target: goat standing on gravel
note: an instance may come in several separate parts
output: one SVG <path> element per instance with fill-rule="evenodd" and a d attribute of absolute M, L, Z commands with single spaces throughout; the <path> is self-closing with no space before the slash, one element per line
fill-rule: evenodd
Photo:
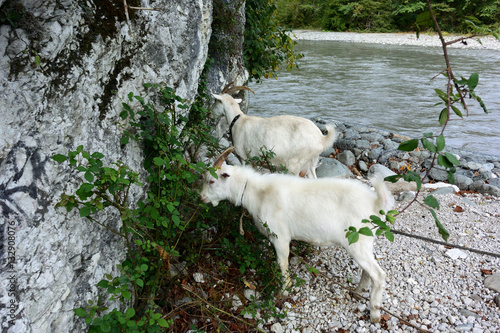
<path fill-rule="evenodd" d="M 336 136 L 335 126 L 326 124 L 327 135 L 323 135 L 320 129 L 310 120 L 296 116 L 284 115 L 266 118 L 246 115 L 241 110 L 238 104 L 242 99 L 235 99 L 229 94 L 239 90 L 252 90 L 246 87 L 236 86 L 229 89 L 229 85 L 224 88 L 220 95 L 213 94 L 211 95 L 223 105 L 216 105 L 213 110 L 217 117 L 224 115 L 229 125 L 229 132 L 235 149 L 235 153 L 242 162 L 250 157 L 259 156 L 261 148 L 265 147 L 275 154 L 271 161 L 274 166 L 278 167 L 282 165 L 287 168 L 290 173 L 311 178 L 317 178 L 316 171 L 320 153 L 332 146 Z"/>
<path fill-rule="evenodd" d="M 280 269 L 288 285 L 290 281 L 288 273 L 289 244 L 291 240 L 305 241 L 316 246 L 330 246 L 336 244 L 343 246 L 362 268 L 361 280 L 355 292 L 359 294 L 368 287 L 371 279 L 370 308 L 371 320 L 376 323 L 380 318 L 380 306 L 385 283 L 385 273 L 378 264 L 373 255 L 373 247 L 374 237 L 360 235 L 358 241 L 349 245 L 344 231 L 351 226 L 360 229 L 363 225 L 362 220 L 372 215 L 378 215 L 380 210 L 390 210 L 394 202 L 392 196 L 380 176 L 371 180 L 376 192 L 358 180 L 333 178 L 307 179 L 281 174 L 261 174 L 249 167 L 231 166 L 223 163 L 234 147 L 230 147 L 216 161 L 214 166 L 217 170 L 217 179 L 207 171 L 200 197 L 204 203 L 210 202 L 216 207 L 221 200 L 228 200 L 237 206 L 243 206 L 251 214 L 258 229 L 270 239 L 275 248 Z"/>

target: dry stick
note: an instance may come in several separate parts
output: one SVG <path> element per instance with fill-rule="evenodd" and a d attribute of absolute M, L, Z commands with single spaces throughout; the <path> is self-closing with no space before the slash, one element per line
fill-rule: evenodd
<path fill-rule="evenodd" d="M 201 297 L 200 296 L 183 285 L 183 289 L 184 289 L 189 292 L 197 298 L 202 302 L 211 307 L 215 310 L 231 317 L 239 321 L 256 329 L 260 332 L 265 333 L 265 331 L 246 321 L 234 315 L 216 307 L 212 304 L 208 302 Z"/>
<path fill-rule="evenodd" d="M 351 289 L 336 281 L 329 277 L 324 273 L 316 269 L 319 275 L 329 280 L 335 284 L 346 290 L 355 297 L 363 298 L 364 299 L 368 301 L 370 299 L 366 297 L 359 294 L 355 294 Z M 406 325 L 414 328 L 419 331 L 429 333 L 431 332 L 429 331 L 421 328 L 413 324 L 412 324 L 401 317 L 391 312 L 383 307 L 379 307 L 377 308 L 381 310 L 398 319 Z M 289 251 L 295 256 L 303 263 L 307 266 L 309 266 L 303 259 L 303 258 L 292 251 Z"/>
<path fill-rule="evenodd" d="M 428 238 L 423 236 L 415 235 L 400 231 L 399 230 L 391 229 L 391 232 L 409 237 L 418 239 L 437 244 L 451 247 L 465 250 L 481 254 L 495 257 L 500 258 L 500 254 L 479 250 L 476 249 L 463 246 L 451 244 L 446 242 L 436 240 Z"/>

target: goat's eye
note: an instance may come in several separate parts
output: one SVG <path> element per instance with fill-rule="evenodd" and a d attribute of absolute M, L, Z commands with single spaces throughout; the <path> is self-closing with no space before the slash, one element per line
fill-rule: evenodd
<path fill-rule="evenodd" d="M 211 180 L 210 179 L 209 184 L 213 184 L 216 182 L 213 180 Z"/>

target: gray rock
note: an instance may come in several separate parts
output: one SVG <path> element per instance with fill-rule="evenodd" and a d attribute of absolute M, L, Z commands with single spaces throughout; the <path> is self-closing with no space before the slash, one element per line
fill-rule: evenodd
<path fill-rule="evenodd" d="M 333 177 L 350 178 L 354 177 L 351 171 L 343 164 L 337 160 L 330 158 L 325 158 L 316 170 L 317 177 L 320 178 Z"/>
<path fill-rule="evenodd" d="M 371 145 L 369 141 L 367 140 L 357 140 L 356 143 L 356 147 L 360 149 L 370 149 Z"/>
<path fill-rule="evenodd" d="M 368 167 L 366 163 L 364 161 L 360 160 L 358 163 L 358 164 L 360 171 L 365 172 L 369 171 L 368 170 Z"/>
<path fill-rule="evenodd" d="M 379 174 L 383 176 L 384 178 L 390 176 L 396 175 L 396 173 L 391 170 L 383 165 L 379 164 L 374 164 L 369 168 L 368 173 L 368 177 L 372 177 L 374 173 L 375 174 Z"/>
<path fill-rule="evenodd" d="M 355 146 L 355 142 L 351 140 L 345 139 L 339 139 L 335 141 L 333 146 L 340 149 L 345 150 L 352 150 Z"/>
<path fill-rule="evenodd" d="M 345 131 L 345 133 L 344 138 L 347 139 L 352 140 L 356 140 L 361 138 L 360 134 L 356 131 L 352 129 L 349 129 Z"/>
<path fill-rule="evenodd" d="M 12 222 L 16 228 L 16 270 L 18 312 L 15 326 L 2 328 L 11 332 L 82 332 L 87 330 L 84 321 L 76 317 L 72 309 L 87 305 L 88 299 L 97 300 L 98 292 L 96 285 L 107 274 L 120 276 L 117 266 L 126 256 L 126 246 L 122 239 L 98 225 L 80 217 L 77 211 L 68 212 L 63 208 L 54 208 L 63 192 L 74 193 L 80 184 L 73 171 L 64 164 L 55 163 L 51 158 L 54 154 L 65 154 L 82 144 L 87 151 L 104 153 L 106 165 L 119 160 L 136 172 L 143 170 L 143 148 L 133 142 L 122 148 L 120 141 L 125 125 L 119 115 L 130 92 L 146 97 L 143 84 L 164 82 L 189 103 L 194 99 L 207 57 L 212 31 L 212 1 L 180 1 L 156 0 L 153 5 L 163 11 L 131 11 L 130 25 L 125 19 L 123 7 L 104 6 L 97 1 L 53 1 L 27 0 L 18 3 L 22 11 L 32 15 L 37 26 L 28 34 L 21 28 L 15 29 L 9 24 L 1 24 L 0 29 L 0 94 L 2 112 L 0 150 L 0 211 L 2 224 Z M 235 80 L 240 85 L 246 80 L 241 58 L 233 52 L 222 52 L 235 59 L 224 68 L 216 58 L 207 88 L 211 91 L 219 91 L 224 83 Z M 98 221 L 113 229 L 121 229 L 121 217 L 109 208 L 99 214 Z M 131 209 L 144 194 L 145 188 L 131 187 L 129 198 Z M 41 66 L 34 66 L 31 55 L 21 50 L 35 50 L 39 53 Z M 8 271 L 1 270 L 0 281 L 7 281 Z M 11 300 L 2 286 L 3 304 Z M 7 308 L 1 307 L 0 317 L 7 318 Z M 116 302 L 104 304 L 111 308 L 123 306 Z M 239 42 L 232 35 L 231 46 Z M 244 26 L 244 21 L 237 17 L 235 21 Z M 144 182 L 146 174 L 142 171 L 140 180 Z"/>
<path fill-rule="evenodd" d="M 454 179 L 455 177 L 455 185 L 462 189 L 468 189 L 469 187 L 473 182 L 474 181 L 470 178 L 466 176 L 459 174 L 455 174 Z"/>
<path fill-rule="evenodd" d="M 383 144 L 385 150 L 396 150 L 399 146 L 399 144 L 389 139 L 385 139 L 380 142 Z"/>
<path fill-rule="evenodd" d="M 332 146 L 332 148 L 329 148 L 324 151 L 319 155 L 322 157 L 328 157 L 332 154 L 335 154 L 335 150 Z"/>
<path fill-rule="evenodd" d="M 439 195 L 452 194 L 456 193 L 454 188 L 450 186 L 446 187 L 442 187 L 437 189 L 433 191 L 432 190 L 432 195 Z"/>
<path fill-rule="evenodd" d="M 485 278 L 484 283 L 485 287 L 486 287 L 497 292 L 500 292 L 500 274 L 498 273 L 494 274 L 493 274 Z"/>
<path fill-rule="evenodd" d="M 344 151 L 340 153 L 339 153 L 337 157 L 338 161 L 339 161 L 345 165 L 348 166 L 352 166 L 355 162 L 356 160 L 354 154 L 350 151 Z"/>
<path fill-rule="evenodd" d="M 492 178 L 488 180 L 489 184 L 493 186 L 500 187 L 500 178 Z"/>
<path fill-rule="evenodd" d="M 500 196 L 500 188 L 498 187 L 487 184 L 484 184 L 480 190 L 478 190 L 482 193 L 488 194 L 496 196 Z"/>
<path fill-rule="evenodd" d="M 446 170 L 440 169 L 436 167 L 433 167 L 429 173 L 429 176 L 433 179 L 439 181 L 446 181 L 448 178 L 448 174 Z"/>
<path fill-rule="evenodd" d="M 370 150 L 368 154 L 368 157 L 372 160 L 376 160 L 381 156 L 383 149 L 381 148 L 375 148 L 371 150 Z"/>
<path fill-rule="evenodd" d="M 494 301 L 498 308 L 499 306 L 500 308 L 500 293 L 498 296 L 497 294 L 494 298 Z"/>

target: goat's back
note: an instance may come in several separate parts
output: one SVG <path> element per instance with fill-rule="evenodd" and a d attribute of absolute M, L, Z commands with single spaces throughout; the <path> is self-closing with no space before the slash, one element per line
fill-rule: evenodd
<path fill-rule="evenodd" d="M 359 229 L 364 226 L 361 219 L 367 219 L 370 215 L 378 214 L 377 199 L 377 194 L 366 185 L 357 180 L 333 178 L 307 179 L 282 175 L 273 174 L 260 176 L 258 180 L 248 187 L 247 191 L 252 191 L 252 197 L 257 201 L 253 204 L 248 201 L 244 205 L 257 220 L 267 223 L 272 231 L 291 239 L 302 240 L 317 245 L 326 246 L 339 243 L 346 246 L 345 231 L 349 226 L 354 226 Z M 332 235 L 340 236 L 332 238 Z"/>
<path fill-rule="evenodd" d="M 246 151 L 244 152 L 239 151 L 238 154 L 242 154 L 246 156 L 254 156 L 259 154 L 259 149 L 265 146 L 266 148 L 275 152 L 277 158 L 287 158 L 296 154 L 307 154 L 318 155 L 324 150 L 323 141 L 323 135 L 320 130 L 314 123 L 307 119 L 294 116 L 278 116 L 266 118 L 251 116 L 240 117 L 233 127 L 233 139 L 235 147 L 245 147 Z"/>

